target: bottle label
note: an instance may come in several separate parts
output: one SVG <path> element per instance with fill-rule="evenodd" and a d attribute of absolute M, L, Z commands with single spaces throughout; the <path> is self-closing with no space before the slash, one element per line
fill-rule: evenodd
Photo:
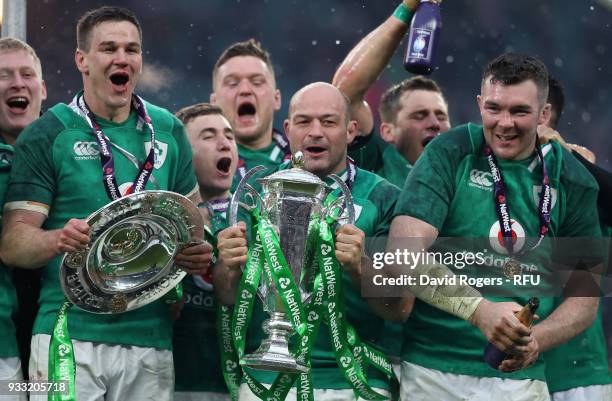
<path fill-rule="evenodd" d="M 433 31 L 425 29 L 417 28 L 419 29 L 413 29 L 411 33 L 411 41 L 412 45 L 409 54 L 409 58 L 420 59 L 429 59 L 431 56 L 431 49 L 430 42 Z"/>

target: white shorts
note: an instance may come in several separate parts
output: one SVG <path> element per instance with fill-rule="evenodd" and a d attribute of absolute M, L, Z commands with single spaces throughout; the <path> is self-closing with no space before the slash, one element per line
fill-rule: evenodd
<path fill-rule="evenodd" d="M 551 394 L 552 401 L 608 401 L 612 400 L 612 384 L 605 385 L 594 385 L 574 388 L 569 390 L 552 393 Z"/>
<path fill-rule="evenodd" d="M 121 401 L 125 400 L 152 401 L 172 401 L 174 392 L 174 371 L 172 354 L 170 350 L 121 345 L 114 345 L 73 340 L 73 344 L 76 366 L 76 399 L 80 401 Z M 35 380 L 48 380 L 48 352 L 50 336 L 45 334 L 37 334 L 32 337 L 31 346 L 31 354 L 29 365 L 30 379 Z M 32 396 L 29 401 L 46 401 L 48 396 Z"/>
<path fill-rule="evenodd" d="M 400 401 L 430 401 L 434 400 L 457 401 L 550 401 L 547 385 L 544 381 L 524 379 L 526 380 L 505 379 L 494 377 L 480 377 L 447 373 L 402 361 L 402 374 L 400 382 Z"/>
<path fill-rule="evenodd" d="M 174 392 L 174 401 L 231 401 L 230 395 L 226 393 L 206 392 Z"/>
<path fill-rule="evenodd" d="M 362 398 L 356 399 L 352 389 L 317 389 L 313 389 L 314 401 L 349 401 L 362 400 Z M 238 401 L 262 401 L 257 396 L 252 393 L 249 387 L 246 383 L 242 383 L 239 390 Z M 292 401 L 297 400 L 297 391 L 295 387 L 290 389 L 285 401 Z M 389 392 L 387 390 L 375 389 L 378 393 L 389 396 Z M 264 385 L 268 388 L 269 388 L 269 385 Z"/>
<path fill-rule="evenodd" d="M 10 357 L 8 358 L 0 358 L 0 381 L 23 381 L 23 376 L 21 366 L 20 357 Z M 25 392 L 21 394 L 15 393 L 15 395 L 0 395 L 0 401 L 26 401 L 27 399 Z"/>

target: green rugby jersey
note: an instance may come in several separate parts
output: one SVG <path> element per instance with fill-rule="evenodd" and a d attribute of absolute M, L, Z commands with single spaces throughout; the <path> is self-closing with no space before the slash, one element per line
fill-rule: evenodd
<path fill-rule="evenodd" d="M 12 282 L 10 270 L 0 262 L 0 333 L 3 333 L 0 337 L 0 358 L 14 357 L 19 356 L 18 346 L 16 340 L 16 333 L 14 324 L 12 317 L 17 309 L 17 301 L 15 289 Z M 7 191 L 13 153 L 13 147 L 5 143 L 1 135 L 0 137 L 0 230 L 2 226 L 2 218 L 4 199 Z"/>
<path fill-rule="evenodd" d="M 611 384 L 612 380 L 608 366 L 607 349 L 602 323 L 602 309 L 600 305 L 596 318 L 593 324 L 582 333 L 565 343 L 544 353 L 544 359 L 546 363 L 546 379 L 548 388 L 551 393 L 569 390 L 573 388 L 594 385 Z"/>
<path fill-rule="evenodd" d="M 608 358 L 606 340 L 602 324 L 602 297 L 596 318 L 592 325 L 573 339 L 545 353 L 544 357 L 546 362 L 546 379 L 550 393 L 569 390 L 573 388 L 594 385 L 612 384 L 612 378 L 608 366 Z M 608 238 L 612 237 L 611 227 L 601 224 L 602 235 Z"/>
<path fill-rule="evenodd" d="M 399 189 L 373 173 L 357 168 L 355 179 L 351 191 L 355 207 L 356 226 L 364 232 L 366 237 L 374 237 L 387 235 Z M 347 317 L 347 321 L 353 325 L 362 340 L 376 348 L 381 349 L 383 320 L 375 315 L 369 308 L 366 301 L 361 297 L 359 288 L 355 288 L 349 275 L 343 274 L 343 284 Z M 347 389 L 352 388 L 342 375 L 337 365 L 334 353 L 332 349 L 328 326 L 322 322 L 312 350 L 311 360 L 313 388 L 324 389 Z M 263 333 L 261 329 L 261 323 L 270 316 L 263 311 L 259 299 L 255 305 L 252 319 L 247 336 L 246 353 L 253 352 L 261 343 Z M 368 368 L 368 377 L 370 385 L 377 388 L 388 388 L 388 380 L 383 374 L 373 368 Z M 277 373 L 251 370 L 251 374 L 261 382 L 270 383 L 275 379 Z M 283 164 L 280 169 L 288 168 L 288 164 Z M 270 170 L 265 175 L 271 174 Z"/>
<path fill-rule="evenodd" d="M 505 251 L 498 241 L 500 230 L 493 197 L 493 182 L 487 160 L 483 153 L 484 139 L 482 126 L 468 124 L 454 129 L 432 141 L 416 163 L 399 198 L 394 215 L 412 216 L 430 224 L 438 230 L 440 237 L 472 237 L 489 238 L 489 247 L 485 259 L 491 258 L 494 266 L 501 266 L 506 257 Z M 425 367 L 451 373 L 483 377 L 524 378 L 545 380 L 544 363 L 542 356 L 532 367 L 513 373 L 503 373 L 489 367 L 483 360 L 483 350 L 488 342 L 483 334 L 467 322 L 416 299 L 413 311 L 404 328 L 402 359 Z M 598 185 L 584 167 L 556 143 L 544 147 L 543 151 L 552 187 L 552 206 L 548 237 L 600 237 L 596 205 Z M 537 239 L 540 227 L 537 196 L 542 180 L 542 168 L 537 156 L 520 161 L 498 161 L 505 183 L 513 230 L 517 236 L 515 252 L 532 245 L 523 239 Z M 539 274 L 548 275 L 552 254 L 551 241 L 543 241 L 540 246 L 523 256 L 521 262 L 531 264 Z M 552 297 L 541 297 L 538 314 L 543 321 L 554 308 Z M 500 269 L 483 266 L 478 269 L 478 276 L 502 277 Z M 519 296 L 512 298 L 487 297 L 493 300 L 512 300 L 524 305 L 528 297 Z M 530 291 L 533 295 L 552 288 L 542 283 Z M 475 270 L 461 270 L 454 272 L 474 276 Z M 456 252 L 461 249 L 442 249 Z"/>
<path fill-rule="evenodd" d="M 270 145 L 262 149 L 254 150 L 245 147 L 239 144 L 237 144 L 239 159 L 238 165 L 232 184 L 231 192 L 234 192 L 240 181 L 247 171 L 257 166 L 263 166 L 267 168 L 274 169 L 281 165 L 290 155 L 285 152 L 290 152 L 287 147 L 285 150 L 277 141 L 273 140 Z M 282 141 L 287 141 L 286 136 L 279 131 L 273 129 L 273 135 L 282 137 Z"/>
<path fill-rule="evenodd" d="M 214 296 L 212 277 L 211 271 L 204 276 L 196 276 L 188 275 L 182 282 L 185 295 L 185 302 L 179 318 L 174 322 L 173 347 L 173 353 L 175 373 L 175 392 L 207 392 L 228 393 L 221 371 L 219 346 L 216 325 L 216 316 L 217 302 Z M 212 220 L 213 224 L 211 232 L 215 235 L 228 226 L 225 212 L 216 212 Z M 206 238 L 214 244 L 214 252 L 215 258 L 211 264 L 212 267 L 216 259 L 217 250 L 215 241 L 210 238 Z"/>
<path fill-rule="evenodd" d="M 373 172 L 400 188 L 402 188 L 412 166 L 397 150 L 394 145 L 388 143 L 381 138 L 380 135 L 373 131 L 365 140 L 357 140 L 354 145 L 349 146 L 349 156 L 354 160 L 358 167 L 368 171 Z"/>
<path fill-rule="evenodd" d="M 28 208 L 28 201 L 51 206 L 42 229 L 49 230 L 62 228 L 70 218 L 86 219 L 88 215 L 111 202 L 102 183 L 101 165 L 97 142 L 89 125 L 67 105 L 59 103 L 23 131 L 18 140 L 6 202 L 14 208 Z M 110 315 L 91 314 L 75 307 L 68 314 L 70 336 L 77 340 L 171 349 L 172 325 L 168 306 L 159 300 L 139 309 L 122 314 Z M 155 129 L 155 166 L 145 189 L 168 190 L 187 195 L 195 192 L 197 185 L 191 162 L 191 150 L 180 121 L 164 109 L 145 103 L 149 115 Z M 111 143 L 130 153 L 142 163 L 146 158 L 145 150 L 150 149 L 150 133 L 145 124 L 140 124 L 136 112 L 132 111 L 124 123 L 115 123 L 98 118 L 98 122 Z M 58 269 L 63 255 L 57 255 L 45 268 L 39 301 L 40 307 L 34 326 L 34 334 L 51 334 L 58 310 L 65 298 L 60 286 Z M 132 162 L 113 146 L 112 148 L 118 185 L 123 194 L 135 179 L 138 169 Z"/>

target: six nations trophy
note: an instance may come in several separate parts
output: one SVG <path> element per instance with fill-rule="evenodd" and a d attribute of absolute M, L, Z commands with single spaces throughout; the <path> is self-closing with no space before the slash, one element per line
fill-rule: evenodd
<path fill-rule="evenodd" d="M 336 191 L 315 175 L 303 169 L 304 158 L 301 152 L 297 152 L 292 158 L 293 168 L 280 171 L 255 181 L 262 186 L 262 195 L 248 183 L 256 173 L 261 172 L 265 168 L 260 166 L 253 168 L 244 176 L 233 195 L 229 209 L 229 225 L 236 225 L 241 207 L 252 213 L 256 208 L 261 216 L 262 221 L 268 221 L 278 237 L 281 251 L 291 275 L 299 291 L 300 303 L 306 305 L 311 301 L 314 277 L 319 269 L 316 259 L 316 252 L 318 233 L 316 223 L 335 213 L 343 215 L 343 222 L 354 224 L 354 210 L 350 191 L 346 184 L 336 175 L 329 176 L 338 186 L 339 196 L 330 202 L 328 198 L 329 194 Z M 293 373 L 303 373 L 308 371 L 308 367 L 296 359 L 289 349 L 289 339 L 295 332 L 294 327 L 288 318 L 286 308 L 280 298 L 281 292 L 272 280 L 264 273 L 256 292 L 263 304 L 263 308 L 271 317 L 263 323 L 263 329 L 267 336 L 262 342 L 258 350 L 251 354 L 242 356 L 240 364 L 254 369 Z M 272 268 L 264 265 L 264 272 Z"/>

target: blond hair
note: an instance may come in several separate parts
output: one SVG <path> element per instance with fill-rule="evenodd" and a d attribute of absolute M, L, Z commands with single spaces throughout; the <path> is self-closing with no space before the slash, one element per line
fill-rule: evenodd
<path fill-rule="evenodd" d="M 31 46 L 24 42 L 18 39 L 10 37 L 6 37 L 4 38 L 0 38 L 0 53 L 4 52 L 8 52 L 22 50 L 27 52 L 33 58 L 36 70 L 41 80 L 42 78 L 42 69 L 41 62 L 35 51 Z"/>

